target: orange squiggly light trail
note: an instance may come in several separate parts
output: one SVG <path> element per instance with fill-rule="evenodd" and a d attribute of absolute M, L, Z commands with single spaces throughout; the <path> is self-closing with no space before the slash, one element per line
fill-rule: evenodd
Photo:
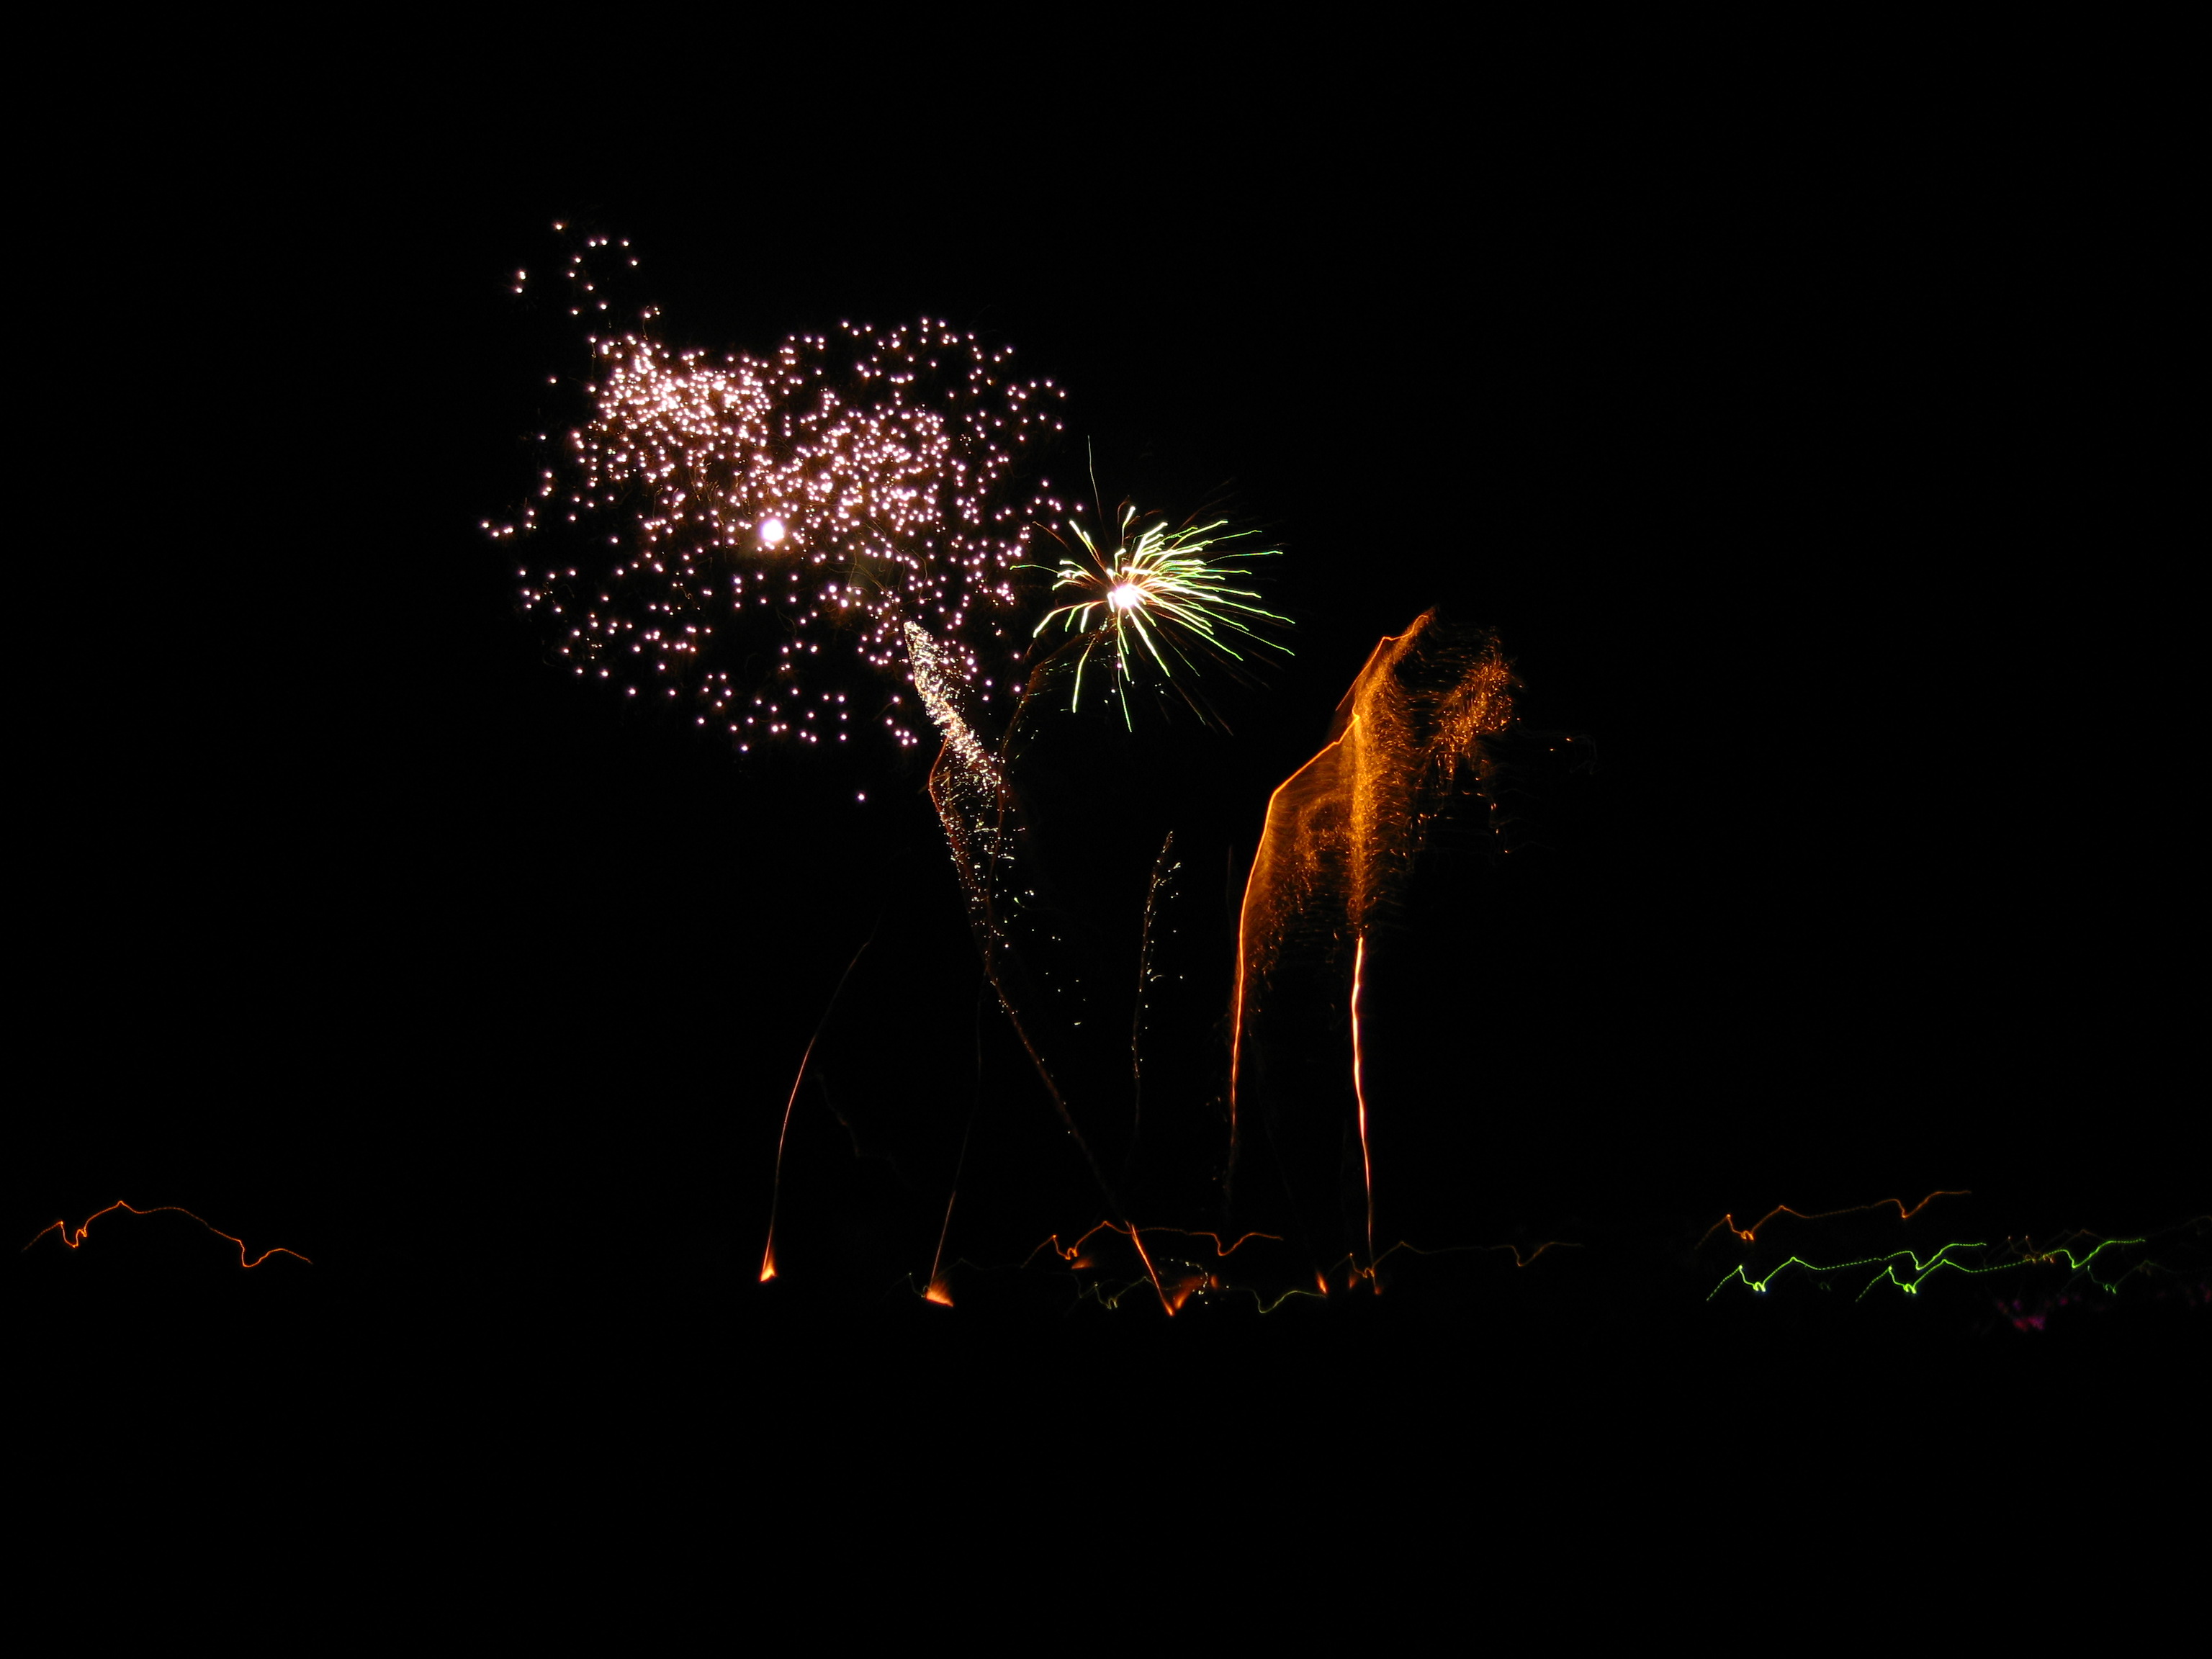
<path fill-rule="evenodd" d="M 1759 1230 L 1779 1215 L 1787 1214 L 1800 1219 L 1819 1220 L 1893 1206 L 1898 1210 L 1900 1221 L 1909 1221 L 1937 1196 L 1971 1196 L 1971 1189 L 1939 1189 L 1932 1191 L 1908 1209 L 1899 1199 L 1893 1198 L 1822 1212 L 1802 1212 L 1785 1205 L 1778 1205 L 1747 1229 L 1736 1228 L 1730 1212 L 1714 1224 L 1699 1240 L 1700 1249 L 1717 1232 L 1725 1229 L 1744 1242 L 1753 1242 Z"/>
<path fill-rule="evenodd" d="M 1482 1252 L 1509 1251 L 1514 1255 L 1516 1267 L 1526 1267 L 1553 1249 L 1579 1249 L 1586 1247 L 1578 1242 L 1548 1240 L 1538 1243 L 1524 1254 L 1521 1247 L 1510 1243 L 1489 1245 L 1460 1245 L 1424 1249 L 1402 1239 L 1386 1250 L 1376 1264 L 1401 1250 L 1424 1256 L 1433 1256 Z"/>
<path fill-rule="evenodd" d="M 1328 1274 L 1342 1272 L 1346 1290 L 1356 1289 L 1364 1280 L 1379 1295 L 1381 1288 L 1379 1269 L 1392 1256 L 1401 1251 L 1425 1257 L 1501 1251 L 1512 1253 L 1516 1267 L 1526 1267 L 1552 1249 L 1585 1249 L 1579 1242 L 1546 1240 L 1524 1252 L 1520 1246 L 1510 1243 L 1488 1245 L 1458 1245 L 1425 1249 L 1402 1239 L 1370 1258 L 1369 1265 L 1363 1267 L 1353 1255 L 1347 1254 L 1318 1272 L 1322 1294 L 1328 1295 Z"/>
<path fill-rule="evenodd" d="M 178 1206 L 155 1206 L 143 1210 L 120 1200 L 88 1217 L 85 1223 L 72 1230 L 60 1218 L 41 1230 L 22 1249 L 27 1251 L 48 1233 L 58 1233 L 64 1245 L 73 1250 L 82 1246 L 93 1222 L 118 1208 L 141 1217 L 164 1212 L 184 1213 L 210 1232 L 237 1246 L 241 1268 L 256 1267 L 276 1254 L 288 1255 L 312 1267 L 311 1260 L 285 1247 L 273 1247 L 248 1261 L 243 1241 L 216 1228 L 196 1213 Z"/>
<path fill-rule="evenodd" d="M 1102 1231 L 1129 1237 L 1164 1312 L 1172 1318 L 1191 1293 L 1208 1281 L 1203 1278 L 1180 1280 L 1172 1290 L 1162 1280 L 1141 1239 L 1139 1228 L 1107 1219 L 1092 1225 L 1070 1246 L 1060 1246 L 1058 1234 L 1051 1235 L 1031 1251 L 1024 1266 L 1048 1249 L 1078 1270 L 1092 1265 L 1084 1254 L 1085 1243 Z M 1213 1240 L 1217 1257 L 1225 1258 L 1245 1243 L 1255 1237 L 1280 1242 L 1280 1236 L 1249 1231 L 1224 1247 L 1218 1232 L 1160 1226 L 1149 1231 L 1188 1237 L 1207 1237 Z"/>
<path fill-rule="evenodd" d="M 1061 1246 L 1057 1233 L 1050 1236 L 1034 1249 L 1024 1261 L 1024 1266 L 1048 1249 L 1073 1266 L 1087 1266 L 1080 1259 L 1085 1244 L 1100 1231 L 1111 1231 L 1126 1236 L 1127 1230 L 1109 1220 L 1102 1220 L 1080 1235 L 1073 1245 Z M 1277 1243 L 1283 1242 L 1280 1235 L 1249 1231 L 1224 1246 L 1219 1233 L 1208 1230 L 1191 1230 L 1157 1225 L 1148 1231 L 1188 1237 L 1204 1237 L 1212 1239 L 1217 1257 L 1226 1258 L 1246 1243 L 1255 1238 Z"/>

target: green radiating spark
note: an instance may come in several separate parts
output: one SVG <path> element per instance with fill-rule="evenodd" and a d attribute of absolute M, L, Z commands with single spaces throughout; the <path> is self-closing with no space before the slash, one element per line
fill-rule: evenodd
<path fill-rule="evenodd" d="M 1243 661 L 1231 641 L 1236 636 L 1286 653 L 1289 647 L 1260 635 L 1248 620 L 1290 625 L 1290 620 L 1254 604 L 1258 592 L 1231 584 L 1248 577 L 1239 561 L 1277 556 L 1280 550 L 1217 550 L 1251 532 L 1218 534 L 1226 520 L 1170 530 L 1164 519 L 1131 536 L 1138 509 L 1124 503 L 1114 547 L 1103 552 L 1080 523 L 1068 523 L 1089 562 L 1066 559 L 1056 568 L 1054 591 L 1070 590 L 1082 596 L 1048 612 L 1035 631 L 1040 636 L 1058 619 L 1065 631 L 1084 639 L 1076 666 L 1072 708 L 1079 708 L 1085 672 L 1093 651 L 1111 644 L 1113 679 L 1127 725 L 1131 723 L 1126 684 L 1146 658 L 1170 680 L 1178 664 L 1193 678 L 1200 670 L 1193 657 L 1212 653 Z"/>

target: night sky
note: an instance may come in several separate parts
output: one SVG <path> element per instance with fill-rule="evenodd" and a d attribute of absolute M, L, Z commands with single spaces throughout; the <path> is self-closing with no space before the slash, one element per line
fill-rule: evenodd
<path fill-rule="evenodd" d="M 1372 1306 L 1208 1314 L 1189 1358 L 1426 1388 L 1469 1352 L 1601 1369 L 1631 1352 L 1682 1375 L 1773 1340 L 1938 1366 L 2015 1337 L 1978 1289 L 1847 1307 L 1806 1283 L 1771 1329 L 1705 1304 L 1697 1238 L 1715 1220 L 1967 1189 L 1891 1237 L 2147 1231 L 2204 1208 L 2179 969 L 2180 732 L 2148 433 L 2172 325 L 2166 231 L 2124 150 L 2061 123 L 1909 135 L 1875 114 L 1789 139 L 1719 119 L 1656 131 L 1528 98 L 1474 116 L 1452 98 L 1261 83 L 1186 119 L 1176 80 L 1139 75 L 1076 119 L 1043 99 L 1012 143 L 925 102 L 823 125 L 793 95 L 748 108 L 747 142 L 602 144 L 565 84 L 509 123 L 225 124 L 42 200 L 37 242 L 40 448 L 23 805 L 27 1079 L 12 1113 L 7 1214 L 21 1237 L 125 1197 L 314 1257 L 240 1275 L 205 1234 L 110 1216 L 75 1257 L 43 1241 L 14 1277 L 59 1331 L 201 1328 L 299 1379 L 339 1362 L 556 1376 L 629 1353 L 694 1382 L 857 1352 L 868 1366 L 1180 1364 L 1156 1308 L 1065 1314 L 1065 1280 L 920 1306 L 964 1111 L 981 1101 L 950 1255 L 1003 1265 L 1100 1215 L 995 1014 L 976 1020 L 979 969 L 916 757 L 732 753 L 678 718 L 566 681 L 482 531 L 528 489 L 533 430 L 576 416 L 544 383 L 584 362 L 556 302 L 557 220 L 633 242 L 636 290 L 674 343 L 765 351 L 792 331 L 928 315 L 983 334 L 1072 393 L 1055 480 L 1081 489 L 1087 438 L 1104 493 L 1180 514 L 1214 502 L 1281 547 L 1267 602 L 1296 619 L 1296 655 L 1258 692 L 1222 690 L 1231 737 L 1155 721 L 1136 747 L 1097 733 L 1066 835 L 1109 889 L 1139 882 L 1156 848 L 1113 813 L 1178 829 L 1187 992 L 1200 1029 L 1225 1001 L 1230 915 L 1271 788 L 1312 754 L 1368 650 L 1428 607 L 1497 630 L 1526 688 L 1502 763 L 1503 840 L 1470 808 L 1440 827 L 1381 946 L 1371 998 L 1382 1233 L 1425 1243 L 1579 1243 L 1528 1267 L 1415 1268 Z M 793 1116 L 780 1281 L 756 1285 L 778 1119 L 801 1049 L 856 947 L 871 937 Z"/>

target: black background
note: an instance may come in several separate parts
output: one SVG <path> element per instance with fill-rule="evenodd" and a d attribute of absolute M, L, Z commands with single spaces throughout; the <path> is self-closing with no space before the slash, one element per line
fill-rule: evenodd
<path fill-rule="evenodd" d="M 518 71 L 496 97 L 458 77 L 202 107 L 99 155 L 67 150 L 22 229 L 37 441 L 23 601 L 19 945 L 29 967 L 7 1211 L 22 1236 L 112 1201 L 185 1204 L 222 1228 L 313 1256 L 206 1286 L 189 1237 L 111 1217 L 74 1257 L 41 1243 L 15 1277 L 55 1317 L 284 1330 L 300 1385 L 354 1364 L 558 1380 L 601 1364 L 722 1386 L 804 1362 L 882 1413 L 881 1373 L 1010 1376 L 1065 1352 L 1161 1380 L 1256 1353 L 1259 1372 L 1445 1389 L 1476 1354 L 1603 1373 L 1626 1343 L 1676 1378 L 1771 1336 L 1706 1310 L 1695 1241 L 1715 1219 L 1971 1188 L 1922 1224 L 1978 1237 L 2166 1227 L 2203 1204 L 2181 1052 L 2174 539 L 2154 507 L 2172 325 L 2168 231 L 2137 134 L 2046 106 L 1909 118 L 1870 99 L 1807 122 L 1704 94 L 1619 104 L 1431 67 L 1394 50 L 1340 65 L 1323 52 L 1000 80 L 944 59 L 920 96 L 825 99 L 747 74 L 663 125 L 599 97 L 597 70 Z M 1273 787 L 1311 753 L 1366 652 L 1431 604 L 1498 631 L 1525 684 L 1506 858 L 1464 819 L 1441 831 L 1376 971 L 1377 1121 L 1406 1125 L 1403 1179 L 1383 1169 L 1383 1232 L 1430 1244 L 1577 1240 L 1576 1265 L 1420 1280 L 1361 1310 L 1215 1314 L 1180 1360 L 1156 1310 L 1065 1317 L 1052 1294 L 969 1318 L 916 1304 L 974 1073 L 975 963 L 915 766 L 883 754 L 754 758 L 562 678 L 482 531 L 527 489 L 543 380 L 582 362 L 553 306 L 556 220 L 630 240 L 672 340 L 764 350 L 790 331 L 928 314 L 1016 344 L 1019 367 L 1064 384 L 1106 491 L 1180 511 L 1218 499 L 1285 550 L 1271 599 L 1297 620 L 1297 656 L 1261 696 L 1228 696 L 1234 739 L 1173 731 L 1150 782 L 1186 817 L 1188 922 L 1201 964 Z M 1001 1264 L 1096 1215 L 994 1026 L 953 1254 Z M 778 1117 L 807 1032 L 878 918 L 793 1124 L 781 1279 L 756 1285 Z M 1884 1309 L 1818 1328 L 1838 1354 L 1923 1341 Z M 1965 1343 L 1987 1300 L 1960 1291 L 1941 1340 Z"/>

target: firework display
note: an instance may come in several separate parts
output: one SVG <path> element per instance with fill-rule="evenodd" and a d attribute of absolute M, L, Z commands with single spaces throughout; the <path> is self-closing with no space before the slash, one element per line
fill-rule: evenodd
<path fill-rule="evenodd" d="M 1431 612 L 1379 641 L 1337 706 L 1326 744 L 1268 798 L 1258 844 L 1242 866 L 1231 838 L 1224 864 L 1224 925 L 1177 960 L 1196 985 L 1206 1026 L 1164 1060 L 1151 1047 L 1170 984 L 1187 977 L 1164 966 L 1194 812 L 1178 775 L 1158 764 L 1169 738 L 1138 734 L 1148 696 L 1220 728 L 1206 696 L 1210 676 L 1244 679 L 1291 621 L 1263 605 L 1257 572 L 1281 550 L 1203 514 L 1180 522 L 1127 501 L 1091 519 L 1060 502 L 1038 463 L 1062 425 L 1064 395 L 1051 381 L 1015 378 L 1008 351 L 940 320 L 792 335 L 765 356 L 676 349 L 644 328 L 590 335 L 586 416 L 571 432 L 546 439 L 535 500 L 508 522 L 485 526 L 499 543 L 563 550 L 512 564 L 560 665 L 726 735 L 740 751 L 773 744 L 832 747 L 875 732 L 932 757 L 926 790 L 960 889 L 982 977 L 978 1007 L 994 1001 L 1042 1097 L 1023 1108 L 1049 1121 L 1054 1168 L 1073 1173 L 1085 1212 L 1023 1259 L 1003 1235 L 964 1253 L 955 1243 L 978 1115 L 965 1115 L 916 1295 L 941 1306 L 1000 1276 L 1065 1275 L 1076 1299 L 1119 1307 L 1126 1298 L 1170 1315 L 1196 1299 L 1249 1296 L 1263 1313 L 1309 1297 L 1380 1291 L 1393 1274 L 1574 1270 L 1559 1261 L 1596 1260 L 1604 1244 L 1582 1237 L 1416 1244 L 1379 1224 L 1376 1188 L 1393 1168 L 1390 1114 L 1405 1097 L 1369 1066 L 1394 981 L 1386 927 L 1434 824 L 1465 793 L 1494 829 L 1493 743 L 1515 725 L 1518 683 L 1497 637 Z M 1700 1293 L 1854 1281 L 1854 1301 L 1886 1285 L 1917 1295 L 1999 1271 L 2066 1275 L 2058 1298 L 2113 1293 L 2201 1258 L 2167 1238 L 2073 1234 L 2050 1246 L 1955 1240 L 1930 1248 L 1866 1229 L 1859 1209 L 1811 1216 L 1778 1209 L 1699 1261 Z M 763 1282 L 798 1272 L 803 1242 L 779 1259 L 778 1205 L 786 1205 L 785 1152 L 811 1066 L 819 1074 L 838 1000 L 874 937 L 854 951 L 781 1090 Z M 596 238 L 570 260 L 571 315 L 595 321 L 609 313 L 592 260 L 614 246 Z M 1756 1236 L 1768 1220 L 1824 1227 L 1784 1253 Z M 1078 720 L 1102 696 L 1121 718 Z"/>
<path fill-rule="evenodd" d="M 1456 634 L 1433 612 L 1427 612 L 1404 632 L 1379 642 L 1336 709 L 1329 743 L 1275 792 L 1243 903 L 1241 975 L 1255 984 L 1299 938 L 1334 953 L 1362 936 L 1405 874 L 1462 771 L 1481 787 L 1489 774 L 1482 740 L 1503 732 L 1512 721 L 1514 678 L 1494 635 Z"/>

